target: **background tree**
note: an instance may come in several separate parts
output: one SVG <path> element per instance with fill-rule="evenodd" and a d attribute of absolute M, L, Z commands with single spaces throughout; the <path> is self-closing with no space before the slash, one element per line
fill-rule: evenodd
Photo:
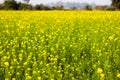
<path fill-rule="evenodd" d="M 60 6 L 53 6 L 52 9 L 55 10 L 63 10 L 64 8 L 64 6 L 62 5 Z"/>
<path fill-rule="evenodd" d="M 115 7 L 115 8 L 120 10 L 120 0 L 111 0 L 112 2 L 111 6 Z"/>
<path fill-rule="evenodd" d="M 9 10 L 18 10 L 18 6 L 16 1 L 14 0 L 5 0 L 3 4 L 4 5 L 4 9 Z"/>
<path fill-rule="evenodd" d="M 32 10 L 32 5 L 31 5 L 24 3 L 19 2 L 18 5 L 18 9 L 21 10 Z"/>
<path fill-rule="evenodd" d="M 45 10 L 46 8 L 46 6 L 42 4 L 38 4 L 34 6 L 34 9 L 37 10 Z"/>
<path fill-rule="evenodd" d="M 85 10 L 92 10 L 92 6 L 90 5 L 86 5 L 85 8 Z"/>
<path fill-rule="evenodd" d="M 3 8 L 3 4 L 0 4 L 0 10 L 4 9 Z"/>
<path fill-rule="evenodd" d="M 77 10 L 77 8 L 75 6 L 70 9 L 72 10 Z"/>

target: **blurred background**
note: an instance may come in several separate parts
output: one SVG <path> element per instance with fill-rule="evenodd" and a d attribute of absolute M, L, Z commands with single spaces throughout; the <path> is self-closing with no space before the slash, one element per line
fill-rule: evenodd
<path fill-rule="evenodd" d="M 116 10 L 120 10 L 120 0 L 0 0 L 0 10 L 4 10 L 2 9 L 7 10 L 113 10 L 111 11 Z"/>

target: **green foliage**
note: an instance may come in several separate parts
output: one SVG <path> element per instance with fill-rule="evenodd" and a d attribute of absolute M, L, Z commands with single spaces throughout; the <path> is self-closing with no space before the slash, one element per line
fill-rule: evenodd
<path fill-rule="evenodd" d="M 31 5 L 19 2 L 18 5 L 18 9 L 21 10 L 31 10 L 32 8 L 32 6 Z"/>
<path fill-rule="evenodd" d="M 35 5 L 34 8 L 36 10 L 51 10 L 52 8 L 44 5 L 42 4 L 38 5 Z"/>
<path fill-rule="evenodd" d="M 43 8 L 43 7 L 39 5 L 35 5 L 34 9 L 37 10 L 42 10 Z"/>
<path fill-rule="evenodd" d="M 4 3 L 4 9 L 9 10 L 17 10 L 18 8 L 18 6 L 15 0 L 5 0 Z"/>

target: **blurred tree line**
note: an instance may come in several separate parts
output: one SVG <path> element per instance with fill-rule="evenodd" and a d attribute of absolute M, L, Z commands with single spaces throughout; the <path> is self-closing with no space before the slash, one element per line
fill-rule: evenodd
<path fill-rule="evenodd" d="M 61 5 L 62 6 L 52 6 L 54 7 L 47 6 L 43 4 L 38 4 L 34 6 L 30 4 L 29 3 L 30 0 L 23 0 L 23 2 L 18 2 L 14 0 L 4 0 L 4 3 L 0 4 L 0 10 L 61 10 L 65 8 Z"/>
<path fill-rule="evenodd" d="M 30 4 L 29 5 L 30 0 L 23 0 L 23 2 L 18 2 L 14 0 L 3 0 L 5 1 L 1 4 L 0 5 L 0 10 L 67 10 L 63 7 L 65 6 L 60 5 L 62 6 L 52 6 L 54 7 L 47 6 L 43 4 L 38 4 L 34 6 Z M 84 9 L 85 10 L 94 10 L 92 9 L 99 10 L 117 10 L 115 9 L 120 10 L 120 0 L 110 0 L 112 1 L 111 6 L 97 6 L 93 8 L 92 7 L 91 5 L 86 5 Z M 77 8 L 75 7 L 71 8 L 69 9 L 71 10 L 77 10 Z"/>
<path fill-rule="evenodd" d="M 112 6 L 118 10 L 120 10 L 120 0 L 111 0 L 112 2 L 111 6 Z"/>

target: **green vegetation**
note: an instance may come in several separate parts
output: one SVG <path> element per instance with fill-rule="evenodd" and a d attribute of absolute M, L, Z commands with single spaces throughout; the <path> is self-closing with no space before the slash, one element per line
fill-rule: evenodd
<path fill-rule="evenodd" d="M 42 12 L 36 11 L 31 12 L 27 11 L 23 12 L 24 11 L 13 12 L 15 11 L 1 11 L 0 14 L 0 80 L 119 80 L 120 78 L 120 22 L 120 12 L 107 12 L 103 11 L 99 12 L 92 11 L 92 12 L 87 11 L 81 12 L 83 11 L 40 11 Z"/>

